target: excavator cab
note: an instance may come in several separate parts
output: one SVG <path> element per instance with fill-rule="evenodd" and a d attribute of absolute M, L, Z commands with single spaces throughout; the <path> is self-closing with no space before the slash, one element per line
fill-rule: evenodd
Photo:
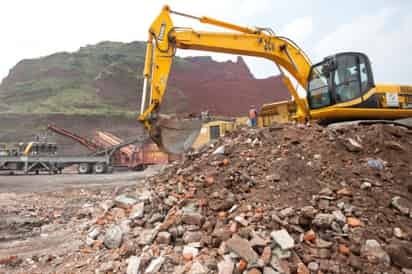
<path fill-rule="evenodd" d="M 342 53 L 326 58 L 321 62 L 312 66 L 310 72 L 308 81 L 307 96 L 310 110 L 323 108 L 343 103 L 348 103 L 353 107 L 355 103 L 350 102 L 360 98 L 375 86 L 369 58 L 364 53 L 350 52 Z M 369 102 L 369 107 L 376 107 L 377 100 Z"/>

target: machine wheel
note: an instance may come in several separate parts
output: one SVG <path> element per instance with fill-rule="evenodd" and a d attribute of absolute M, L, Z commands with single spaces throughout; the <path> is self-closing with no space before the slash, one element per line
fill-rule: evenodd
<path fill-rule="evenodd" d="M 78 173 L 81 174 L 85 174 L 90 173 L 90 165 L 87 163 L 80 163 L 78 166 Z"/>
<path fill-rule="evenodd" d="M 93 166 L 94 172 L 94 173 L 98 174 L 102 174 L 106 172 L 106 164 L 104 163 L 97 163 Z"/>

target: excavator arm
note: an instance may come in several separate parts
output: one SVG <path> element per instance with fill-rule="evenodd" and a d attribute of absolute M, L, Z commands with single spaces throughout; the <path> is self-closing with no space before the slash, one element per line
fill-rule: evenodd
<path fill-rule="evenodd" d="M 197 17 L 173 11 L 166 5 L 150 27 L 145 60 L 143 94 L 139 119 L 149 132 L 153 140 L 167 151 L 179 153 L 188 148 L 196 135 L 195 130 L 200 125 L 192 120 L 188 121 L 164 119 L 158 113 L 166 91 L 168 78 L 176 49 L 188 49 L 260 57 L 273 61 L 278 67 L 282 75 L 283 80 L 297 104 L 297 119 L 303 121 L 308 118 L 308 109 L 306 98 L 300 98 L 296 90 L 282 68 L 295 78 L 301 86 L 306 87 L 311 66 L 311 62 L 301 49 L 289 39 L 277 36 L 269 29 L 243 27 L 207 17 Z M 170 14 L 176 14 L 197 20 L 202 23 L 217 26 L 230 31 L 224 32 L 202 32 L 187 28 L 175 27 Z M 186 140 L 182 135 L 191 135 L 191 140 Z M 175 145 L 180 141 L 184 143 L 179 145 L 177 150 Z M 168 129 L 170 133 L 165 139 L 165 133 Z M 149 84 L 149 99 L 147 93 Z M 178 132 L 182 134 L 171 134 Z"/>

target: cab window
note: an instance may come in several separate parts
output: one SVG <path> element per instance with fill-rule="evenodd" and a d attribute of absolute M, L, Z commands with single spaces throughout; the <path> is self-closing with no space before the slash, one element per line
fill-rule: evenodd
<path fill-rule="evenodd" d="M 313 67 L 311 73 L 308 89 L 309 101 L 311 109 L 315 109 L 331 105 L 331 100 L 328 83 L 328 73 L 325 68 L 325 64 L 320 64 L 320 65 Z"/>
<path fill-rule="evenodd" d="M 333 81 L 335 89 L 335 99 L 337 103 L 349 101 L 354 99 L 360 97 L 361 94 L 359 78 L 359 69 L 357 56 L 353 55 L 345 55 L 337 57 L 337 65 L 336 69 L 333 74 Z"/>
<path fill-rule="evenodd" d="M 369 76 L 368 68 L 366 64 L 367 61 L 365 57 L 361 56 L 359 58 L 360 81 L 361 81 L 361 93 L 363 94 L 367 92 L 370 88 L 370 84 L 371 80 Z"/>

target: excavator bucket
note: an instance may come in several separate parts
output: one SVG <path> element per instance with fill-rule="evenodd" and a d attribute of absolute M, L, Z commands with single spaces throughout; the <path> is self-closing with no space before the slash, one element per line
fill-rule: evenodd
<path fill-rule="evenodd" d="M 202 119 L 180 118 L 161 115 L 153 126 L 151 133 L 151 137 L 154 142 L 159 145 L 160 148 L 165 151 L 172 154 L 180 154 L 190 149 L 195 141 L 199 133 L 202 126 Z"/>

